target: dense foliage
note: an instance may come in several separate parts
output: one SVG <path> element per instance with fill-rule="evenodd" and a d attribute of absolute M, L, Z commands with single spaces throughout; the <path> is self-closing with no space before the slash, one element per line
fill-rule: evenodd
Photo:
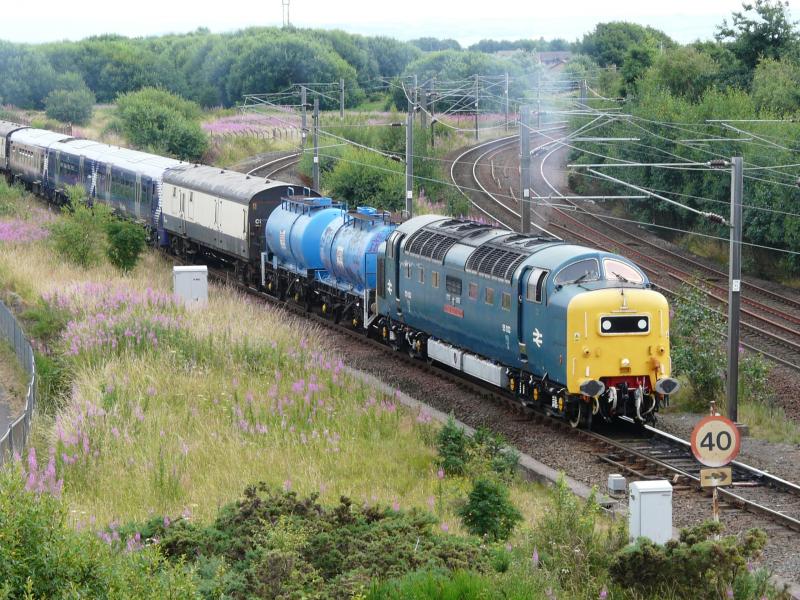
<path fill-rule="evenodd" d="M 128 221 L 114 220 L 108 224 L 107 229 L 108 244 L 107 255 L 111 263 L 122 271 L 127 272 L 134 268 L 146 246 L 147 239 L 145 231 L 139 224 Z"/>
<path fill-rule="evenodd" d="M 678 597 L 695 598 L 699 600 L 713 600 L 719 598 L 754 598 L 765 597 L 770 586 L 767 573 L 762 570 L 754 571 L 751 564 L 761 553 L 767 542 L 766 533 L 760 530 L 750 530 L 741 538 L 734 535 L 718 538 L 724 527 L 720 522 L 708 521 L 700 525 L 681 530 L 678 540 L 672 540 L 663 545 L 659 545 L 646 538 L 641 538 L 618 554 L 610 568 L 611 576 L 617 583 L 626 588 L 654 595 L 667 590 Z"/>
<path fill-rule="evenodd" d="M 800 248 L 800 218 L 796 210 L 800 194 L 789 168 L 769 169 L 769 165 L 795 165 L 795 150 L 800 144 L 800 127 L 794 121 L 800 110 L 800 46 L 796 24 L 790 20 L 786 4 L 770 0 L 759 0 L 733 16 L 732 23 L 719 26 L 718 40 L 677 47 L 632 24 L 602 24 L 584 40 L 583 48 L 599 65 L 619 60 L 617 75 L 596 83 L 606 96 L 627 95 L 626 118 L 614 120 L 593 131 L 593 135 L 636 139 L 626 144 L 583 144 L 571 157 L 576 162 L 601 162 L 609 159 L 648 163 L 677 162 L 705 162 L 711 159 L 742 156 L 751 172 L 745 174 L 743 236 L 744 269 L 758 268 L 760 274 L 784 278 L 800 274 L 800 254 L 766 250 L 757 246 L 790 250 Z M 702 171 L 685 169 L 639 168 L 625 170 L 625 180 L 669 195 L 698 210 L 728 216 L 730 192 L 729 171 Z M 617 208 L 642 221 L 652 222 L 669 236 L 669 228 L 698 232 L 724 243 L 729 229 L 703 217 L 657 199 L 631 202 Z M 621 193 L 621 187 L 577 171 L 570 177 L 573 187 L 584 193 Z M 714 120 L 722 119 L 765 120 L 725 126 Z M 690 242 L 711 247 L 714 242 L 693 237 Z M 574 125 L 586 124 L 589 119 L 577 118 Z M 694 141 L 704 139 L 714 140 L 705 144 Z"/>
<path fill-rule="evenodd" d="M 128 545 L 106 543 L 93 533 L 76 531 L 69 522 L 67 506 L 52 493 L 39 490 L 41 481 L 36 477 L 24 479 L 17 465 L 0 468 L 0 586 L 0 597 L 9 600 L 21 600 L 25 598 L 49 598 L 54 600 L 76 598 L 158 599 L 164 598 L 183 599 L 197 598 L 192 574 L 181 565 L 167 563 L 154 546 L 144 547 L 139 539 Z M 49 467 L 35 465 L 34 458 L 28 460 L 27 469 L 46 478 Z M 57 481 L 53 491 L 58 491 Z"/>
<path fill-rule="evenodd" d="M 200 109 L 198 105 L 166 91 L 153 88 L 146 88 L 139 91 L 125 94 L 118 98 L 116 112 L 122 132 L 136 147 L 160 154 L 165 154 L 183 160 L 198 161 L 209 147 L 208 137 L 199 124 Z"/>
<path fill-rule="evenodd" d="M 0 41 L 0 104 L 10 104 L 27 108 L 43 108 L 45 100 L 52 91 L 87 86 L 101 102 L 112 102 L 120 95 L 147 87 L 160 87 L 206 106 L 230 106 L 240 101 L 242 93 L 267 93 L 281 90 L 288 83 L 312 81 L 337 82 L 342 77 L 346 81 L 348 105 L 355 105 L 362 99 L 373 78 L 398 76 L 407 64 L 421 54 L 417 46 L 384 37 L 366 37 L 338 31 L 266 28 L 251 28 L 233 33 L 213 34 L 204 28 L 188 34 L 131 39 L 115 35 L 98 36 L 77 42 L 57 42 L 40 45 L 14 44 Z"/>
<path fill-rule="evenodd" d="M 350 598 L 373 579 L 397 577 L 419 569 L 469 569 L 481 572 L 491 570 L 489 553 L 475 541 L 434 532 L 435 518 L 418 510 L 401 511 L 379 506 L 359 506 L 342 497 L 338 506 L 326 507 L 317 503 L 316 496 L 302 498 L 291 492 L 278 491 L 262 484 L 247 489 L 242 499 L 221 509 L 216 520 L 208 526 L 160 518 L 154 519 L 143 525 L 133 525 L 123 528 L 123 533 L 137 531 L 146 538 L 159 537 L 161 549 L 175 562 L 183 557 L 195 565 L 208 598 L 221 591 L 229 598 L 278 597 Z"/>
<path fill-rule="evenodd" d="M 670 326 L 671 350 L 672 363 L 675 373 L 685 377 L 691 386 L 694 409 L 704 411 L 711 400 L 722 400 L 721 396 L 726 381 L 727 359 L 727 320 L 709 304 L 708 296 L 697 281 L 691 285 L 682 285 L 673 301 L 673 315 Z M 760 354 L 748 353 L 739 360 L 739 399 L 765 403 L 773 399 L 767 380 L 772 366 Z"/>
<path fill-rule="evenodd" d="M 95 98 L 91 91 L 85 88 L 74 90 L 67 90 L 61 89 L 52 91 L 45 100 L 45 105 L 46 113 L 49 118 L 61 121 L 80 125 L 85 124 L 91 119 Z"/>

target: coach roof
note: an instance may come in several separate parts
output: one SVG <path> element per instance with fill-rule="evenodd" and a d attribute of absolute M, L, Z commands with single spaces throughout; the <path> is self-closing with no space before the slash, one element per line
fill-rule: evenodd
<path fill-rule="evenodd" d="M 164 182 L 195 191 L 204 193 L 243 204 L 249 204 L 252 199 L 264 192 L 280 188 L 286 189 L 287 183 L 247 175 L 239 172 L 201 165 L 190 164 L 178 166 L 167 171 L 164 176 Z M 302 191 L 302 187 L 298 186 L 298 191 Z"/>

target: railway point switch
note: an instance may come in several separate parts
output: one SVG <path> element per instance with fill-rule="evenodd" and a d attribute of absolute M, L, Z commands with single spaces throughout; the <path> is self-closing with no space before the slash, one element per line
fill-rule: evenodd
<path fill-rule="evenodd" d="M 629 489 L 629 536 L 632 541 L 640 537 L 646 537 L 658 544 L 664 544 L 672 538 L 672 486 L 667 480 L 654 480 L 652 481 L 637 481 L 630 484 Z"/>

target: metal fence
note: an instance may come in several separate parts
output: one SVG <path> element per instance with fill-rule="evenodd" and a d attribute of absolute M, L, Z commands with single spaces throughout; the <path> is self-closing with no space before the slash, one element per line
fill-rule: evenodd
<path fill-rule="evenodd" d="M 0 466 L 16 452 L 21 454 L 28 437 L 31 421 L 36 404 L 36 380 L 34 356 L 32 348 L 11 311 L 0 300 L 0 335 L 8 341 L 14 350 L 20 364 L 29 377 L 24 414 L 12 420 L 7 431 L 0 431 Z"/>

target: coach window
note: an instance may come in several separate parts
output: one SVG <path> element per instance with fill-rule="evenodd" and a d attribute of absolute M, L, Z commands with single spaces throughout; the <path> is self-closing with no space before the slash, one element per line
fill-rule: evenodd
<path fill-rule="evenodd" d="M 431 277 L 432 287 L 435 288 L 439 288 L 440 278 L 440 274 L 436 271 L 432 271 L 431 273 Z"/>
<path fill-rule="evenodd" d="M 528 280 L 526 299 L 531 302 L 541 303 L 543 298 L 544 284 L 548 275 L 548 271 L 536 268 L 531 274 Z"/>
<path fill-rule="evenodd" d="M 469 288 L 468 292 L 469 298 L 473 300 L 477 300 L 479 287 L 477 283 L 471 283 L 473 282 L 469 283 Z"/>
<path fill-rule="evenodd" d="M 448 276 L 446 276 L 446 287 L 447 293 L 456 296 L 461 296 L 463 289 L 462 284 L 462 280 L 459 278 Z"/>
<path fill-rule="evenodd" d="M 503 292 L 501 298 L 501 305 L 503 310 L 511 310 L 511 294 L 507 292 Z"/>
<path fill-rule="evenodd" d="M 419 269 L 419 282 L 420 284 L 424 284 L 425 282 L 424 272 L 424 268 L 420 266 Z"/>
<path fill-rule="evenodd" d="M 488 304 L 493 305 L 494 301 L 494 292 L 493 288 L 491 288 L 487 287 L 486 289 L 485 287 L 485 303 Z"/>

